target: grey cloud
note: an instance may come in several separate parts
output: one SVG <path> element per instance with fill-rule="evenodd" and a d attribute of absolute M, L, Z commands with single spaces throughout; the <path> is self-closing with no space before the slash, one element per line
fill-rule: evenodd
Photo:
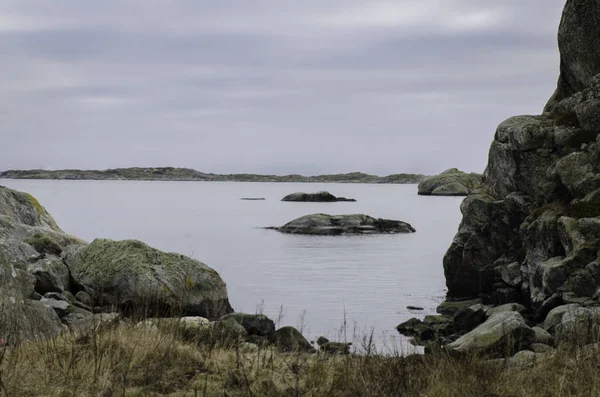
<path fill-rule="evenodd" d="M 412 172 L 433 173 L 452 166 L 481 172 L 496 124 L 514 114 L 538 113 L 554 88 L 558 72 L 558 53 L 555 34 L 564 0 L 546 0 L 487 2 L 470 0 L 326 1 L 160 1 L 44 2 L 26 0 L 0 5 L 0 53 L 4 54 L 0 69 L 5 81 L 0 97 L 1 169 L 9 164 L 14 168 L 104 168 L 124 166 L 177 165 L 213 172 L 315 173 L 362 171 L 375 173 Z"/>

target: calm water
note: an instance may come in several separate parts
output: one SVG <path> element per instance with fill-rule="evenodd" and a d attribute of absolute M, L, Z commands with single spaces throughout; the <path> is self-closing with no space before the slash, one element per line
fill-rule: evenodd
<path fill-rule="evenodd" d="M 90 241 L 98 237 L 117 239 L 139 239 L 162 250 L 183 253 L 206 263 L 218 271 L 227 283 L 231 303 L 236 311 L 262 311 L 273 318 L 283 315 L 280 325 L 300 326 L 309 338 L 325 335 L 333 339 L 344 338 L 343 325 L 346 319 L 346 337 L 349 341 L 355 331 L 362 333 L 374 329 L 378 345 L 407 344 L 397 335 L 394 326 L 408 318 L 434 312 L 445 293 L 442 258 L 460 223 L 460 197 L 418 197 L 416 185 L 160 182 L 101 181 L 46 181 L 2 180 L 0 184 L 33 194 L 47 209 L 65 231 Z M 410 222 L 417 230 L 415 234 L 399 235 L 336 237 L 295 236 L 259 229 L 265 226 L 278 226 L 303 215 L 318 212 L 335 214 L 358 213 Z M 279 201 L 287 194 L 299 191 L 313 192 L 325 189 L 336 195 L 355 198 L 357 203 L 292 203 Z M 409 305 L 425 307 L 425 311 L 412 313 L 405 308 Z M 266 201 L 240 201 L 241 197 L 265 197 Z"/>

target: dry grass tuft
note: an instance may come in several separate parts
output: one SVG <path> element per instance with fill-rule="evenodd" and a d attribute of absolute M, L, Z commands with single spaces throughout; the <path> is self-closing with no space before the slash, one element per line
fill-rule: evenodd
<path fill-rule="evenodd" d="M 13 349 L 0 350 L 0 396 L 59 396 L 63 397 L 108 396 L 226 396 L 265 397 L 328 396 L 332 397 L 353 396 L 490 397 L 516 397 L 591 396 L 600 394 L 600 353 L 597 347 L 562 346 L 553 356 L 539 360 L 524 368 L 511 368 L 501 363 L 491 363 L 478 357 L 452 358 L 439 352 L 431 355 L 410 357 L 371 355 L 331 356 L 320 354 L 281 354 L 270 348 L 261 348 L 238 341 L 222 344 L 207 333 L 202 338 L 191 339 L 175 327 L 138 326 L 122 322 L 112 329 L 84 334 L 66 334 L 51 340 L 32 341 Z"/>

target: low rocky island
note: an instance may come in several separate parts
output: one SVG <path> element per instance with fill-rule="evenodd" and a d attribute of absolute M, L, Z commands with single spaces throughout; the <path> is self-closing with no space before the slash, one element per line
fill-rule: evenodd
<path fill-rule="evenodd" d="M 284 197 L 281 201 L 296 202 L 356 202 L 356 200 L 354 199 L 342 197 L 337 197 L 326 191 L 322 191 L 315 193 L 304 193 L 300 192 L 291 194 Z"/>
<path fill-rule="evenodd" d="M 306 176 L 297 174 L 283 175 L 269 175 L 240 173 L 236 174 L 221 174 L 207 173 L 188 168 L 168 167 L 133 167 L 102 170 L 83 170 L 75 169 L 53 170 L 7 170 L 0 173 L 0 178 L 13 179 L 41 179 L 64 180 L 137 180 L 170 181 L 243 182 L 331 183 L 363 183 L 386 184 L 417 184 L 427 175 L 402 173 L 385 176 L 380 176 L 357 172 L 341 174 L 328 174 L 312 176 Z"/>
<path fill-rule="evenodd" d="M 401 221 L 376 218 L 361 214 L 342 215 L 312 214 L 298 218 L 280 227 L 270 227 L 266 229 L 276 230 L 288 234 L 297 234 L 327 236 L 348 235 L 398 234 L 399 233 L 413 233 L 416 231 L 410 224 Z"/>
<path fill-rule="evenodd" d="M 466 173 L 454 168 L 445 171 L 438 175 L 425 178 L 418 184 L 418 195 L 444 196 L 467 196 L 481 185 L 482 181 L 482 175 L 474 173 Z"/>

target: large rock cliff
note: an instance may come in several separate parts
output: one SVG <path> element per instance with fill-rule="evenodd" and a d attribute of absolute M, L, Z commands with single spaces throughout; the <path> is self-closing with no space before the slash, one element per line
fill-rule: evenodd
<path fill-rule="evenodd" d="M 600 45 L 600 0 L 567 0 L 558 36 L 561 61 L 558 87 L 541 115 L 513 117 L 501 123 L 497 130 L 489 152 L 489 161 L 483 177 L 483 185 L 478 191 L 466 198 L 461 207 L 463 218 L 458 232 L 444 258 L 444 266 L 449 298 L 479 297 L 488 303 L 498 304 L 517 301 L 525 304 L 536 317 L 543 317 L 553 308 L 565 302 L 593 303 L 600 296 Z"/>

